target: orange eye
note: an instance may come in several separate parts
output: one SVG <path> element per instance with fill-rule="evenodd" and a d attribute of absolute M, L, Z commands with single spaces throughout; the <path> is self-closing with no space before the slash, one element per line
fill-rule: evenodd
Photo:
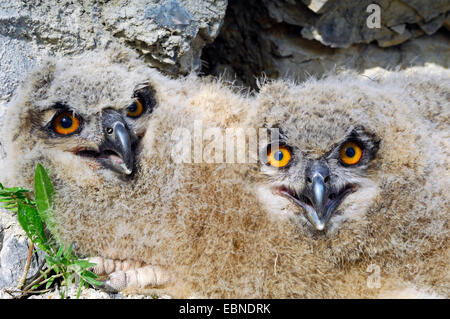
<path fill-rule="evenodd" d="M 271 148 L 268 153 L 268 160 L 269 164 L 275 167 L 283 167 L 287 165 L 290 162 L 291 158 L 291 153 L 287 147 L 283 146 L 279 146 L 278 148 Z"/>
<path fill-rule="evenodd" d="M 71 112 L 66 111 L 60 114 L 54 119 L 53 124 L 54 130 L 58 133 L 62 135 L 67 135 L 76 132 L 80 125 L 80 122 L 78 118 L 74 116 L 75 115 Z"/>
<path fill-rule="evenodd" d="M 136 118 L 143 114 L 144 109 L 142 101 L 140 99 L 136 98 L 131 105 L 127 107 L 127 116 L 134 118 Z"/>
<path fill-rule="evenodd" d="M 360 146 L 353 142 L 346 142 L 343 146 L 340 151 L 340 155 L 342 162 L 348 165 L 352 165 L 357 164 L 360 160 L 362 156 L 362 150 Z"/>

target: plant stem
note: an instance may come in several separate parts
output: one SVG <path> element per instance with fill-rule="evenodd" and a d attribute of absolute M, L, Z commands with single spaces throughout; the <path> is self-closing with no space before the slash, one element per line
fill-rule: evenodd
<path fill-rule="evenodd" d="M 45 280 L 39 283 L 40 286 L 46 283 L 52 278 L 54 278 L 55 279 L 63 276 L 63 274 L 57 274 L 59 275 L 55 275 L 49 278 L 48 278 Z M 32 288 L 31 290 L 33 290 Z"/>
<path fill-rule="evenodd" d="M 47 275 L 52 269 L 53 271 L 53 267 L 52 267 L 48 269 L 35 280 L 23 289 L 25 291 L 30 290 L 30 288 L 34 286 L 36 284 L 41 282 L 45 275 Z"/>
<path fill-rule="evenodd" d="M 32 290 L 27 291 L 23 291 L 23 295 L 32 294 L 36 294 L 45 293 L 53 290 L 50 287 L 49 289 L 39 290 L 34 291 Z"/>
<path fill-rule="evenodd" d="M 34 248 L 34 246 L 33 242 L 30 242 L 27 259 L 24 271 L 20 280 L 16 288 L 16 289 L 21 290 L 26 280 L 31 263 L 32 256 Z"/>

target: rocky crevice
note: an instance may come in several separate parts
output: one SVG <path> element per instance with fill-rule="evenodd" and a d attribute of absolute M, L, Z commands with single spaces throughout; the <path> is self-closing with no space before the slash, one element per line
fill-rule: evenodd
<path fill-rule="evenodd" d="M 414 65 L 422 65 L 429 62 L 449 67 L 449 47 L 450 3 L 446 1 L 436 1 L 431 4 L 427 1 L 388 0 L 378 1 L 380 9 L 380 28 L 369 28 L 366 23 L 370 13 L 366 9 L 373 1 L 361 1 L 353 2 L 318 0 L 252 0 L 246 1 L 230 0 L 221 32 L 215 41 L 204 49 L 202 57 L 205 61 L 204 74 L 217 76 L 225 73 L 230 79 L 256 89 L 256 78 L 264 75 L 270 78 L 291 77 L 301 81 L 311 75 L 320 75 L 332 69 L 346 68 L 361 71 L 376 67 L 389 68 L 398 67 L 402 68 Z"/>

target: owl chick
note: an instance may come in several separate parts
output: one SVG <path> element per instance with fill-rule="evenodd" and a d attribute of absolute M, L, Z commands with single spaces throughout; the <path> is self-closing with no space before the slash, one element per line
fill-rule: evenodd
<path fill-rule="evenodd" d="M 139 196 L 146 196 L 147 187 L 152 188 L 155 181 L 149 181 L 136 191 L 135 186 L 139 177 L 137 155 L 142 145 L 141 141 L 153 112 L 161 105 L 169 105 L 179 101 L 173 98 L 179 89 L 174 82 L 146 66 L 131 52 L 113 47 L 106 51 L 92 51 L 76 57 L 57 59 L 49 58 L 30 74 L 9 105 L 1 137 L 7 155 L 0 176 L 1 182 L 6 185 L 17 185 L 33 189 L 34 170 L 38 162 L 47 168 L 56 192 L 53 210 L 54 234 L 58 240 L 67 246 L 74 243 L 74 251 L 84 256 L 94 255 L 111 257 L 110 246 L 118 250 L 129 245 L 124 239 L 128 233 L 125 224 L 120 224 L 120 218 L 134 212 L 130 209 L 145 210 Z M 122 260 L 132 256 L 130 250 L 125 250 Z M 169 112 L 163 106 L 161 112 Z"/>
<path fill-rule="evenodd" d="M 185 226 L 184 217 L 200 208 L 191 202 L 208 178 L 197 165 L 187 165 L 174 161 L 171 155 L 176 142 L 173 135 L 177 128 L 191 130 L 200 121 L 207 127 L 228 127 L 241 116 L 245 118 L 247 100 L 217 81 L 204 81 L 192 76 L 177 80 L 170 79 L 145 66 L 131 52 L 113 49 L 105 52 L 98 51 L 60 60 L 50 59 L 30 74 L 8 107 L 5 126 L 2 131 L 2 144 L 6 147 L 7 158 L 0 179 L 5 185 L 17 185 L 32 188 L 35 165 L 40 161 L 47 169 L 55 188 L 52 229 L 57 239 L 66 246 L 73 243 L 75 252 L 96 262 L 95 273 L 110 275 L 106 285 L 118 290 L 127 289 L 131 292 L 146 288 L 163 288 L 174 281 L 173 277 L 185 263 L 179 251 L 192 252 L 192 236 L 202 224 Z M 184 288 L 184 281 L 175 281 L 178 295 L 190 295 Z M 207 211 L 209 207 L 203 206 L 201 212 Z"/>
<path fill-rule="evenodd" d="M 127 225 L 126 246 L 111 250 L 110 259 L 98 258 L 99 272 L 110 274 L 109 284 L 115 288 L 136 292 L 167 292 L 177 297 L 262 298 L 332 298 L 448 296 L 448 147 L 444 116 L 448 106 L 448 83 L 441 77 L 420 77 L 422 69 L 411 75 L 406 72 L 388 74 L 377 82 L 354 74 L 331 76 L 321 80 L 311 80 L 300 85 L 284 81 L 278 81 L 264 85 L 257 99 L 243 96 L 217 83 L 196 83 L 175 110 L 169 114 L 158 109 L 152 115 L 139 157 L 139 178 L 135 194 L 149 181 L 154 181 L 154 190 L 141 197 L 134 207 L 147 206 L 150 213 L 131 208 L 132 214 L 114 217 L 115 224 Z M 176 162 L 170 155 L 179 143 L 173 137 L 174 128 L 184 128 L 186 134 L 195 132 L 195 121 L 202 121 L 204 142 L 207 128 L 265 128 L 273 132 L 268 140 L 260 139 L 260 164 L 239 163 Z M 433 119 L 419 101 L 418 81 L 427 87 L 436 87 L 435 95 L 428 91 L 421 95 L 443 108 Z M 156 291 L 149 283 L 164 277 L 165 285 Z M 195 139 L 180 139 L 192 149 L 196 149 Z M 142 261 L 151 266 L 133 265 L 123 258 Z M 206 153 L 210 146 L 206 142 L 201 148 Z M 442 122 L 438 128 L 433 122 Z"/>
<path fill-rule="evenodd" d="M 448 70 L 440 69 L 430 73 L 427 68 L 387 73 L 377 82 L 351 73 L 318 80 L 311 80 L 299 85 L 283 81 L 274 82 L 263 87 L 259 96 L 259 124 L 268 128 L 277 128 L 278 132 L 261 150 L 261 156 L 266 158 L 266 164 L 262 165 L 257 180 L 256 192 L 269 214 L 292 220 L 297 226 L 301 242 L 307 242 L 329 268 L 329 273 L 341 273 L 351 284 L 339 292 L 339 296 L 370 296 L 395 295 L 394 291 L 421 289 L 448 296 L 449 290 L 449 144 L 450 79 Z M 378 269 L 378 275 L 385 278 L 384 289 L 367 289 L 366 281 L 354 282 L 362 273 Z"/>

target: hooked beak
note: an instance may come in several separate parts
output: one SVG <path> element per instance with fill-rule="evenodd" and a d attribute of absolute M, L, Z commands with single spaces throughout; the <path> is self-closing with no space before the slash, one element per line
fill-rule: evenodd
<path fill-rule="evenodd" d="M 97 160 L 106 167 L 122 174 L 129 175 L 133 172 L 134 157 L 133 146 L 137 139 L 133 132 L 129 130 L 125 121 L 119 113 L 113 110 L 105 110 L 102 115 L 102 124 L 105 137 L 104 141 L 100 147 L 100 151 L 102 155 Z"/>
<path fill-rule="evenodd" d="M 323 230 L 332 212 L 332 207 L 327 207 L 327 202 L 329 190 L 325 182 L 325 177 L 318 172 L 315 172 L 314 176 L 313 176 L 311 185 L 306 191 L 309 195 L 310 202 L 312 203 L 312 206 L 306 205 L 305 206 L 306 215 L 308 219 L 313 225 L 317 230 Z"/>
<path fill-rule="evenodd" d="M 312 167 L 308 172 L 306 178 L 307 184 L 301 193 L 297 195 L 296 193 L 285 188 L 281 190 L 282 195 L 292 199 L 294 203 L 303 208 L 305 216 L 315 229 L 320 231 L 324 230 L 327 223 L 334 212 L 347 195 L 355 191 L 357 186 L 349 184 L 342 189 L 338 191 L 330 184 L 330 176 L 328 168 L 324 164 L 316 163 Z"/>

